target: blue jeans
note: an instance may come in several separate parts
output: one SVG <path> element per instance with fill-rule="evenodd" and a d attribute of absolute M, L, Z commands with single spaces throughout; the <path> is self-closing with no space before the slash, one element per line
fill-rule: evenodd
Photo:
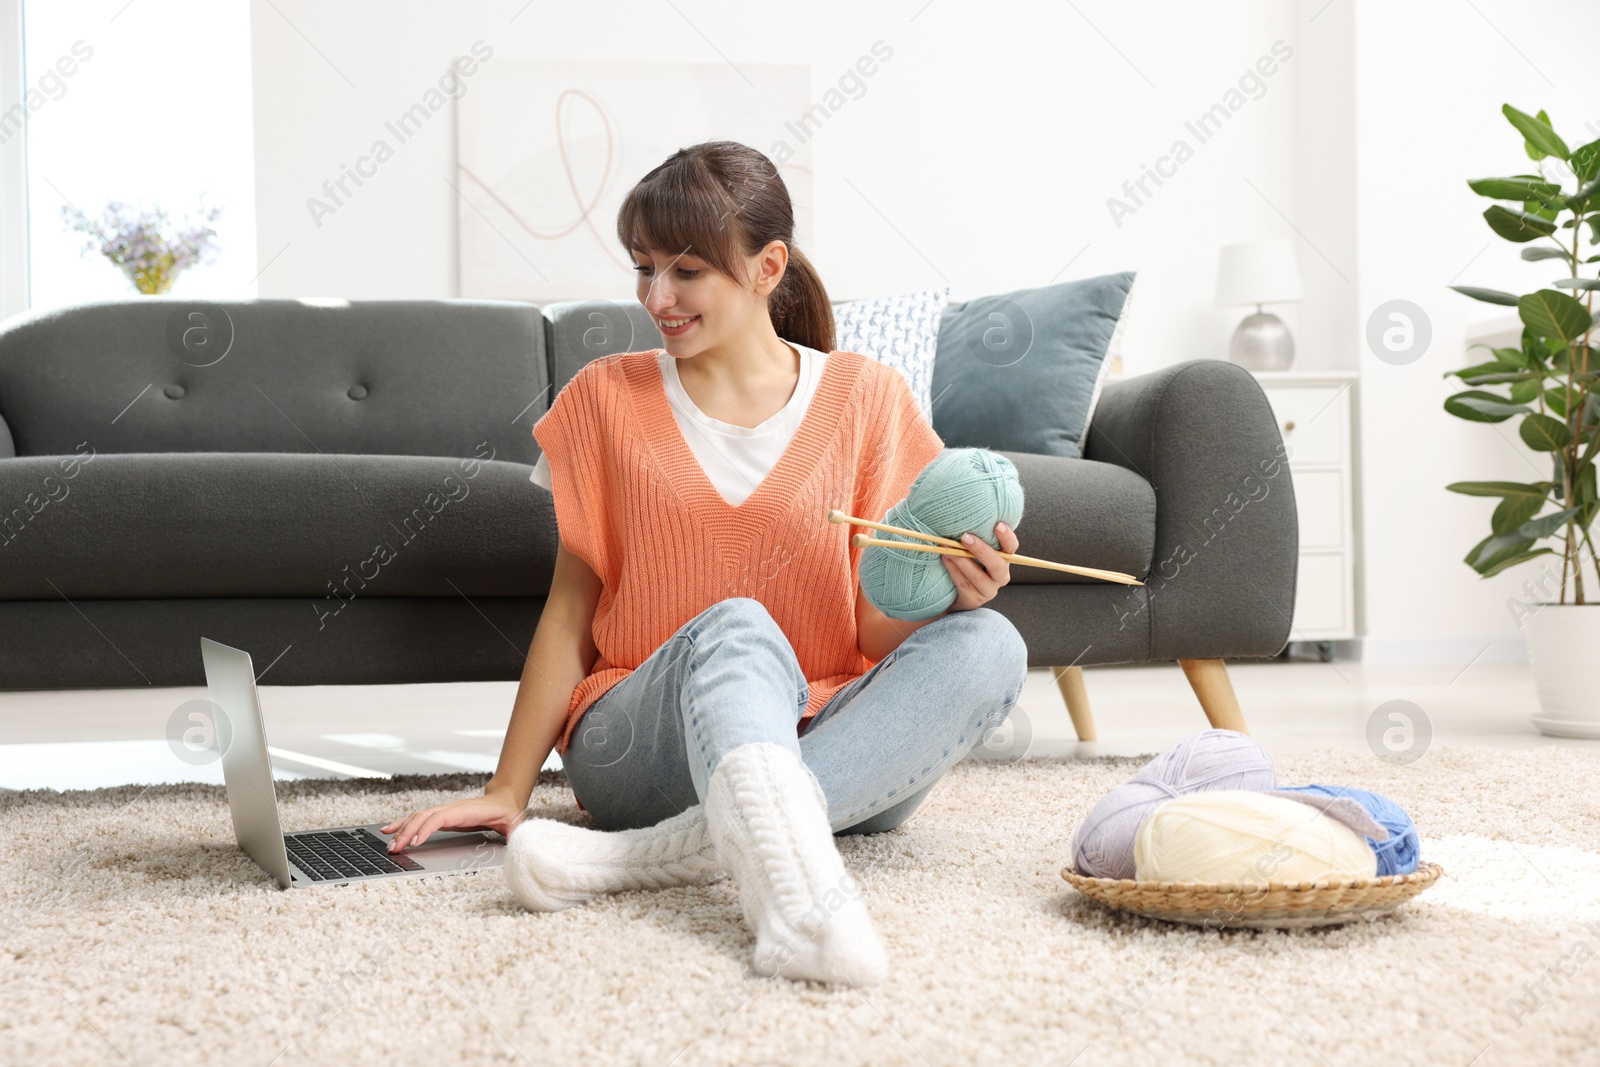
<path fill-rule="evenodd" d="M 912 632 L 895 650 L 840 690 L 798 734 L 810 690 L 788 640 L 761 601 L 732 596 L 694 616 L 628 676 L 604 693 L 579 719 L 562 760 L 571 787 L 598 829 L 616 830 L 653 825 L 703 801 L 710 775 L 723 755 L 743 744 L 768 741 L 789 749 L 815 773 L 828 800 L 828 817 L 835 833 L 873 833 L 893 828 L 909 817 L 940 777 L 1004 720 L 1019 697 L 1027 674 L 1027 648 L 1013 624 L 998 612 L 984 607 L 945 615 Z"/>

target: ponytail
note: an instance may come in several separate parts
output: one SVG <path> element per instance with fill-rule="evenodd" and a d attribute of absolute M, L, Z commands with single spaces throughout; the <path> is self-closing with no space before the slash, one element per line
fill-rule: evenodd
<path fill-rule="evenodd" d="M 788 264 L 779 285 L 770 298 L 769 307 L 775 330 L 781 338 L 826 353 L 833 351 L 835 341 L 835 322 L 831 304 L 819 275 L 808 257 L 795 246 L 790 245 Z"/>

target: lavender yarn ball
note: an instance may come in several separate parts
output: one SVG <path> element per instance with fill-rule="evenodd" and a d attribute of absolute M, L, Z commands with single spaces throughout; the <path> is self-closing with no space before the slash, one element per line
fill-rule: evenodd
<path fill-rule="evenodd" d="M 1146 816 L 1164 801 L 1180 795 L 1211 790 L 1271 790 L 1276 784 L 1275 764 L 1270 752 L 1247 735 L 1231 730 L 1208 729 L 1185 738 L 1142 767 L 1132 780 L 1104 795 L 1089 813 L 1073 837 L 1074 868 L 1084 876 L 1120 879 L 1135 879 L 1134 843 L 1140 826 Z"/>
<path fill-rule="evenodd" d="M 1275 787 L 1276 777 L 1273 756 L 1259 743 L 1244 733 L 1222 729 L 1207 729 L 1185 738 L 1144 766 L 1135 774 L 1135 779 L 1161 782 L 1184 794 L 1204 790 L 1227 789 L 1269 790 Z"/>
<path fill-rule="evenodd" d="M 1119 879 L 1133 879 L 1135 875 L 1134 843 L 1139 827 L 1147 815 L 1162 803 L 1179 795 L 1176 790 L 1160 782 L 1135 779 L 1113 789 L 1099 800 L 1079 827 L 1073 841 L 1074 866 L 1078 873 L 1086 876 Z"/>

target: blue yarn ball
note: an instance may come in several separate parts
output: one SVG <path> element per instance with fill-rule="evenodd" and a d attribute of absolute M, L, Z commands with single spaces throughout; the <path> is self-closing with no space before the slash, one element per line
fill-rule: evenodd
<path fill-rule="evenodd" d="M 1364 838 L 1377 856 L 1377 876 L 1408 874 L 1416 871 L 1420 860 L 1420 837 L 1413 821 L 1401 807 L 1382 795 L 1350 787 L 1311 784 L 1298 787 L 1279 787 L 1282 791 L 1307 793 L 1327 797 L 1346 796 L 1359 802 L 1377 822 L 1389 831 L 1390 837 L 1384 841 Z"/>
<path fill-rule="evenodd" d="M 879 522 L 955 540 L 969 531 L 994 548 L 1000 548 L 993 526 L 1001 521 L 1014 530 L 1022 518 L 1023 494 L 1014 464 L 1000 454 L 983 448 L 948 448 L 917 474 L 906 495 Z M 917 621 L 936 616 L 954 603 L 958 593 L 940 554 L 867 546 L 860 562 L 860 579 L 865 596 L 884 616 Z M 884 531 L 871 531 L 873 538 L 921 544 L 927 543 Z"/>

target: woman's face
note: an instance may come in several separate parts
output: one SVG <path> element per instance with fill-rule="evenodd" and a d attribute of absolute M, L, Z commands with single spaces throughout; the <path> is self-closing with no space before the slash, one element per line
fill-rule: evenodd
<path fill-rule="evenodd" d="M 747 274 L 754 279 L 753 288 L 742 285 L 690 253 L 663 253 L 634 249 L 638 299 L 652 316 L 662 334 L 667 351 L 674 356 L 690 356 L 711 347 L 724 345 L 756 331 L 764 319 L 769 322 L 766 299 L 781 277 L 787 262 L 787 247 L 776 240 L 745 262 Z"/>

